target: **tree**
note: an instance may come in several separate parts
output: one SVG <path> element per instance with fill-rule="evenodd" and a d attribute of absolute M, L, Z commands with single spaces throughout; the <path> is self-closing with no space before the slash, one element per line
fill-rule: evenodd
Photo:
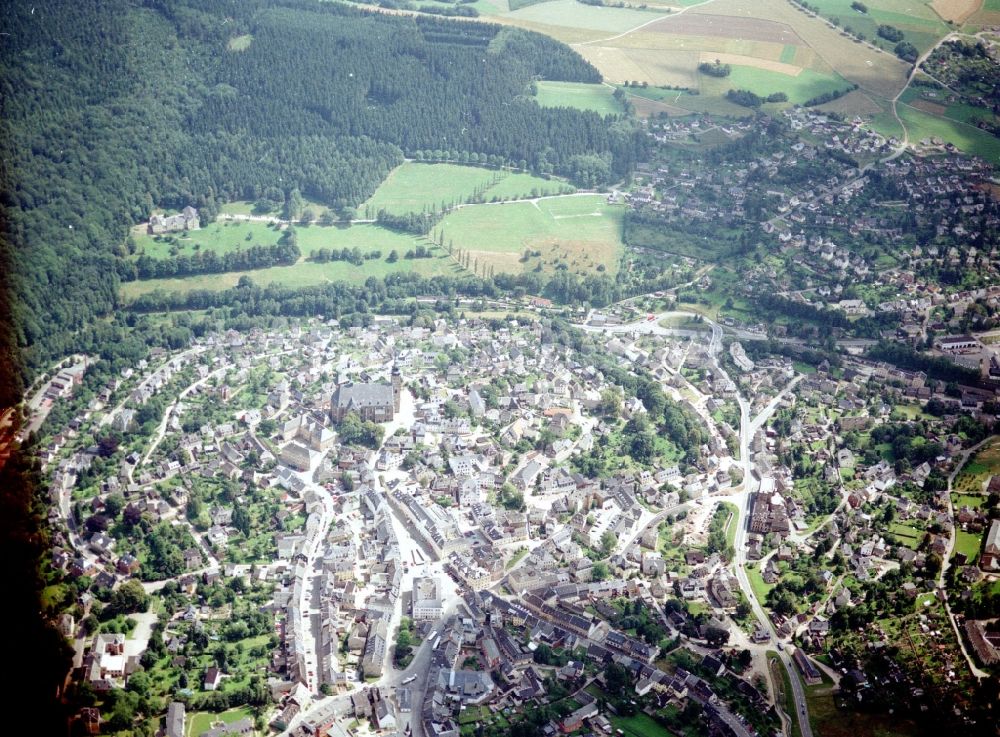
<path fill-rule="evenodd" d="M 124 497 L 120 494 L 110 494 L 105 500 L 104 512 L 110 519 L 116 519 L 123 509 L 125 505 Z"/>
<path fill-rule="evenodd" d="M 616 417 L 621 414 L 623 407 L 623 398 L 621 390 L 617 387 L 609 387 L 601 391 L 601 397 L 596 409 L 598 413 L 606 417 Z"/>
<path fill-rule="evenodd" d="M 125 582 L 113 592 L 108 608 L 115 614 L 125 614 L 139 612 L 144 612 L 148 609 L 149 599 L 141 583 L 133 579 Z"/>
<path fill-rule="evenodd" d="M 607 564 L 603 562 L 595 562 L 592 567 L 592 572 L 591 576 L 593 581 L 598 582 L 606 580 L 609 576 L 609 572 Z"/>
<path fill-rule="evenodd" d="M 249 537 L 251 528 L 251 521 L 250 516 L 246 508 L 242 505 L 236 505 L 233 511 L 232 519 L 232 523 L 235 528 L 241 532 L 244 536 Z"/>
<path fill-rule="evenodd" d="M 613 694 L 617 694 L 626 693 L 631 681 L 627 668 L 619 663 L 611 663 L 605 668 L 604 673 L 605 681 L 608 691 Z"/>
<path fill-rule="evenodd" d="M 716 648 L 721 647 L 729 641 L 730 634 L 728 630 L 726 629 L 714 626 L 708 626 L 705 630 L 705 638 L 709 645 Z"/>
<path fill-rule="evenodd" d="M 551 647 L 543 642 L 536 649 L 533 654 L 533 660 L 537 663 L 547 665 L 552 662 L 553 653 Z"/>
<path fill-rule="evenodd" d="M 605 557 L 609 556 L 614 550 L 617 545 L 618 541 L 617 537 L 614 532 L 607 530 L 600 536 L 602 552 Z"/>
<path fill-rule="evenodd" d="M 283 213 L 284 219 L 291 221 L 298 219 L 304 208 L 304 202 L 301 194 L 298 188 L 292 188 L 288 194 L 285 201 Z"/>

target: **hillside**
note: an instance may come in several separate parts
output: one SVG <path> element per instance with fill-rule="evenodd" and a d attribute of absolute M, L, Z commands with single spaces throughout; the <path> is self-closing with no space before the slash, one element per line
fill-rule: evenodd
<path fill-rule="evenodd" d="M 118 273 L 129 265 L 128 229 L 158 208 L 198 207 L 204 221 L 213 217 L 222 203 L 234 200 L 285 200 L 294 191 L 337 212 L 362 204 L 406 154 L 439 158 L 468 153 L 494 164 L 510 163 L 536 172 L 621 178 L 641 152 L 644 140 L 628 126 L 609 127 L 609 119 L 592 112 L 541 108 L 526 93 L 532 79 L 592 83 L 600 80 L 598 72 L 569 48 L 538 33 L 484 24 L 370 13 L 330 3 L 290 0 L 278 3 L 208 1 L 127 3 L 117 0 L 97 8 L 65 2 L 37 5 L 13 2 L 1 23 L 7 40 L 0 52 L 4 67 L 2 156 L 5 165 L 4 252 L 10 254 L 14 313 L 5 374 L 28 375 L 52 356 L 108 344 L 94 338 L 95 325 L 118 308 Z"/>

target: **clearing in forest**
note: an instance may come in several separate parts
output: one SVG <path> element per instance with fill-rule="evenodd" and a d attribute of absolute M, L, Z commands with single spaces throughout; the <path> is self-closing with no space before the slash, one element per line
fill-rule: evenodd
<path fill-rule="evenodd" d="M 536 100 L 541 107 L 565 107 L 593 111 L 603 115 L 612 114 L 616 115 L 624 112 L 622 105 L 613 96 L 613 89 L 603 84 L 539 81 L 537 85 L 537 91 Z"/>
<path fill-rule="evenodd" d="M 494 199 L 518 199 L 571 192 L 574 187 L 560 180 L 541 178 L 524 173 L 459 164 L 406 162 L 392 171 L 371 197 L 358 208 L 358 218 L 373 219 L 381 208 L 392 214 L 442 210 L 477 199 L 488 202 Z"/>

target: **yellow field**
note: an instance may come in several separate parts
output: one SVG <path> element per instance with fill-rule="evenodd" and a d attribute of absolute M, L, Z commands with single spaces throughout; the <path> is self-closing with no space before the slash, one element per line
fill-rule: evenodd
<path fill-rule="evenodd" d="M 713 54 L 703 51 L 699 61 L 711 63 L 717 60 L 724 64 L 750 66 L 787 75 L 794 77 L 799 75 L 802 71 L 802 67 L 771 60 L 736 54 Z"/>
<path fill-rule="evenodd" d="M 952 21 L 960 25 L 968 20 L 982 5 L 982 0 L 932 0 L 931 7 L 944 21 Z"/>
<path fill-rule="evenodd" d="M 909 66 L 889 53 L 881 53 L 834 32 L 824 20 L 814 17 L 794 8 L 787 0 L 717 0 L 697 10 L 701 13 L 728 16 L 727 22 L 734 35 L 739 35 L 739 19 L 780 18 L 827 64 L 848 80 L 879 96 L 891 98 L 904 86 Z"/>

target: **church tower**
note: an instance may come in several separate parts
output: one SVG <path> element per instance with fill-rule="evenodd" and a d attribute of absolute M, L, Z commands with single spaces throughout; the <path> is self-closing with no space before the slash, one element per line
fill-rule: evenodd
<path fill-rule="evenodd" d="M 401 373 L 398 367 L 394 363 L 391 375 L 391 383 L 393 392 L 394 410 L 395 412 L 399 412 L 401 399 L 402 381 Z"/>

